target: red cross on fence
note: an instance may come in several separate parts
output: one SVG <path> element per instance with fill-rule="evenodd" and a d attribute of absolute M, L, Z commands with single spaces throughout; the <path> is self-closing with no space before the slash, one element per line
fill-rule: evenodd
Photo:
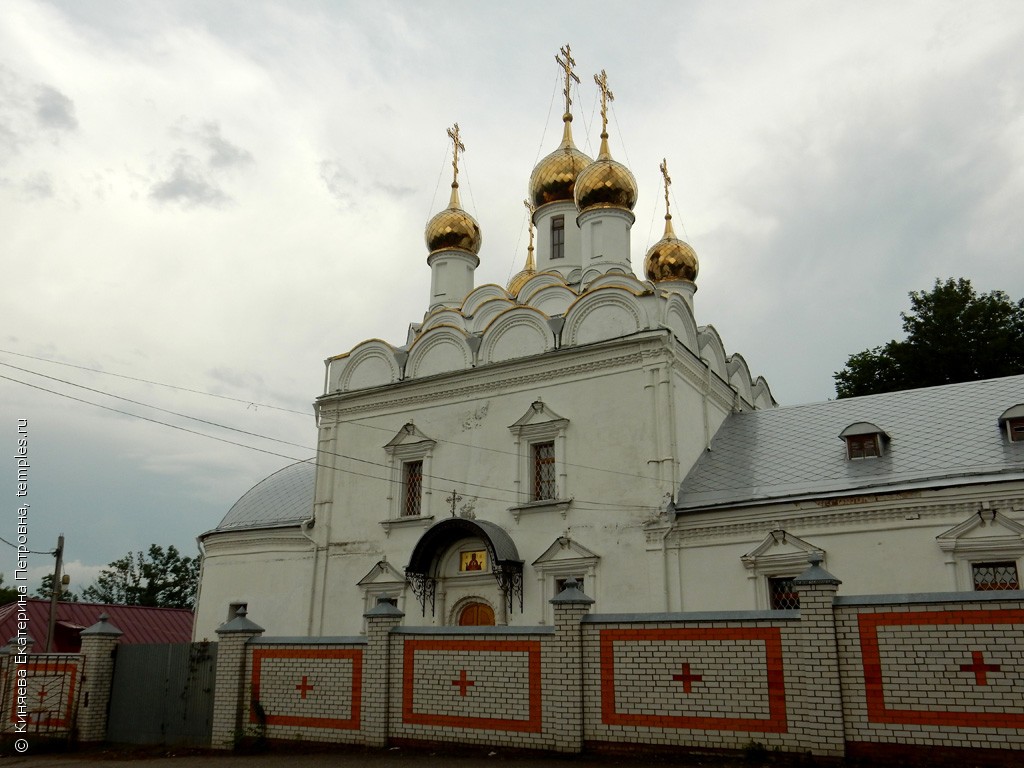
<path fill-rule="evenodd" d="M 682 674 L 673 675 L 673 681 L 679 681 L 683 682 L 684 692 L 688 694 L 691 693 L 692 687 L 692 683 L 702 681 L 702 676 L 692 674 L 691 672 L 689 663 L 682 663 Z"/>
<path fill-rule="evenodd" d="M 465 697 L 467 692 L 467 688 L 475 685 L 475 681 L 468 680 L 466 670 L 460 670 L 460 678 L 457 680 L 451 680 L 451 685 L 460 687 L 459 693 L 461 697 Z"/>
<path fill-rule="evenodd" d="M 301 684 L 295 686 L 296 690 L 300 691 L 301 695 L 301 699 L 306 699 L 308 691 L 312 690 L 314 687 L 313 685 L 308 683 L 308 676 L 304 675 L 303 674 Z"/>
<path fill-rule="evenodd" d="M 972 664 L 959 666 L 961 671 L 970 672 L 974 673 L 975 677 L 975 684 L 981 686 L 987 685 L 987 673 L 1001 670 L 1001 665 L 989 664 L 984 663 L 984 656 L 982 651 L 972 651 Z"/>

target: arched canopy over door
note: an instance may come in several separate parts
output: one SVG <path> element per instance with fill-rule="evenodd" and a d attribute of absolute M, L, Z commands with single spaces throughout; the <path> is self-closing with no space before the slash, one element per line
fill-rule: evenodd
<path fill-rule="evenodd" d="M 414 594 L 420 602 L 424 617 L 428 602 L 433 616 L 434 611 L 438 564 L 442 555 L 455 544 L 465 539 L 478 538 L 484 542 L 492 567 L 492 572 L 511 612 L 516 597 L 521 613 L 523 608 L 523 562 L 512 539 L 505 530 L 492 522 L 459 518 L 449 518 L 436 523 L 424 533 L 414 548 L 405 572 Z"/>

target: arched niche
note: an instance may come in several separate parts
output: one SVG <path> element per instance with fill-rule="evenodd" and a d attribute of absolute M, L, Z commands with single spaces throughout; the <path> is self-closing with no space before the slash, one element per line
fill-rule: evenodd
<path fill-rule="evenodd" d="M 748 403 L 752 403 L 751 380 L 749 369 L 743 357 L 739 353 L 734 353 L 726 359 L 726 367 L 730 384 L 734 387 L 740 396 L 744 400 Z"/>
<path fill-rule="evenodd" d="M 528 283 L 524 290 L 519 293 L 521 303 L 536 309 L 551 317 L 563 315 L 577 298 L 577 294 L 562 283 L 554 284 L 549 283 L 539 284 L 534 288 L 534 283 Z"/>
<path fill-rule="evenodd" d="M 568 310 L 562 334 L 562 346 L 574 346 L 628 336 L 650 326 L 649 318 L 640 302 L 632 292 L 618 287 L 608 287 L 586 292 Z"/>
<path fill-rule="evenodd" d="M 554 337 L 544 314 L 530 307 L 517 307 L 505 311 L 495 318 L 484 332 L 479 357 L 481 363 L 490 363 L 542 354 L 553 349 L 555 344 Z"/>
<path fill-rule="evenodd" d="M 699 327 L 698 334 L 698 341 L 699 355 L 720 378 L 727 381 L 728 375 L 724 347 L 719 335 L 712 325 Z"/>
<path fill-rule="evenodd" d="M 420 378 L 440 373 L 467 369 L 473 366 L 473 353 L 466 334 L 460 327 L 440 326 L 422 333 L 410 349 L 406 370 L 406 378 Z"/>
<path fill-rule="evenodd" d="M 698 329 L 691 308 L 681 295 L 674 293 L 668 296 L 664 303 L 663 322 L 683 345 L 694 353 L 698 353 Z"/>
<path fill-rule="evenodd" d="M 772 395 L 767 381 L 760 375 L 754 382 L 752 388 L 752 395 L 755 408 L 773 408 L 776 404 Z"/>
<path fill-rule="evenodd" d="M 507 300 L 510 298 L 508 292 L 502 287 L 496 284 L 490 283 L 475 288 L 466 298 L 463 302 L 461 309 L 463 314 L 467 316 L 475 315 L 484 302 L 494 299 L 503 299 Z"/>
<path fill-rule="evenodd" d="M 329 369 L 328 391 L 350 391 L 384 385 L 396 382 L 401 378 L 401 370 L 395 356 L 395 348 L 380 339 L 372 339 L 363 342 L 355 347 L 348 355 L 331 361 Z"/>
<path fill-rule="evenodd" d="M 464 329 L 466 325 L 466 320 L 460 311 L 452 308 L 442 308 L 431 313 L 426 317 L 422 325 L 417 331 L 421 333 L 432 328 L 446 325 Z"/>
<path fill-rule="evenodd" d="M 506 298 L 491 298 L 479 305 L 473 317 L 468 322 L 472 333 L 481 333 L 497 316 L 506 311 L 517 306 L 514 302 Z"/>

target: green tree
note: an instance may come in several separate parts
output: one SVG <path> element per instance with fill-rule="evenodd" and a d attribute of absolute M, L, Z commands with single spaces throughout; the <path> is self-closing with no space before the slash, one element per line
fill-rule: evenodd
<path fill-rule="evenodd" d="M 50 599 L 52 594 L 53 574 L 47 574 L 42 577 L 40 586 L 36 591 L 35 596 L 41 598 Z M 61 590 L 58 600 L 69 602 L 79 602 L 79 597 L 74 592 L 66 588 Z"/>
<path fill-rule="evenodd" d="M 901 314 L 906 338 L 851 355 L 842 371 L 834 373 L 837 395 L 841 398 L 1005 376 L 1024 373 L 1024 299 L 1015 302 L 1000 290 L 978 295 L 967 278 L 936 280 L 932 290 L 910 292 L 911 312 Z"/>
<path fill-rule="evenodd" d="M 0 606 L 15 602 L 18 598 L 18 590 L 14 587 L 4 586 L 4 574 L 0 573 Z"/>
<path fill-rule="evenodd" d="M 183 557 L 173 544 L 165 549 L 153 543 L 144 556 L 141 551 L 128 554 L 110 563 L 101 571 L 94 584 L 84 590 L 82 594 L 83 599 L 96 602 L 159 607 L 193 608 L 198 581 L 199 558 Z"/>

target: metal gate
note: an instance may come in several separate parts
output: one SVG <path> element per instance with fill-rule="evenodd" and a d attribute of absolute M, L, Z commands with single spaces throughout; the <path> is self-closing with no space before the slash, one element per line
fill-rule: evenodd
<path fill-rule="evenodd" d="M 109 742 L 175 746 L 209 746 L 211 739 L 217 644 L 199 643 L 144 645 L 122 645 L 117 648 L 106 737 Z"/>

